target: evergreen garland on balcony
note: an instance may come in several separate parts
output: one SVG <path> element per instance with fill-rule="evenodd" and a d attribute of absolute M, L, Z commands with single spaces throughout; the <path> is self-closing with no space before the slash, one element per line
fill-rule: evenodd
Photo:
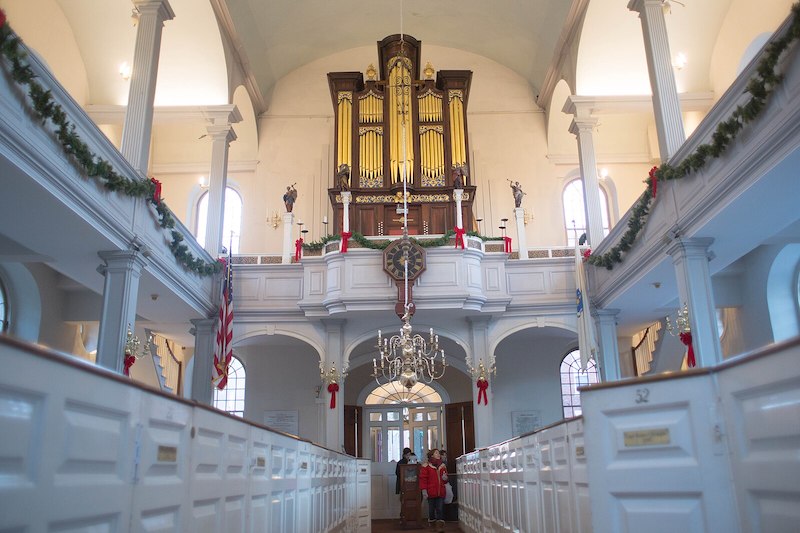
<path fill-rule="evenodd" d="M 369 240 L 362 234 L 358 232 L 354 232 L 350 239 L 357 243 L 363 248 L 379 250 L 384 250 L 393 241 L 389 240 Z M 439 238 L 435 239 L 417 239 L 410 236 L 410 240 L 425 248 L 445 246 L 450 245 L 450 239 L 454 237 L 455 233 L 453 230 L 449 230 Z M 341 235 L 326 235 L 319 240 L 306 243 L 303 244 L 303 249 L 309 251 L 320 250 L 329 242 L 341 240 Z M 467 235 L 479 238 L 483 241 L 502 241 L 503 237 L 490 237 L 484 236 L 475 231 L 466 232 Z"/>
<path fill-rule="evenodd" d="M 757 66 L 756 73 L 749 81 L 745 92 L 751 96 L 747 102 L 736 107 L 729 118 L 719 123 L 710 142 L 699 146 L 679 164 L 674 166 L 665 163 L 651 170 L 646 189 L 633 206 L 631 216 L 628 221 L 628 228 L 618 243 L 607 252 L 601 255 L 591 255 L 588 259 L 588 263 L 611 270 L 615 264 L 622 262 L 622 254 L 629 251 L 639 233 L 644 227 L 656 193 L 658 181 L 668 181 L 681 179 L 703 168 L 709 160 L 720 157 L 733 142 L 745 125 L 756 119 L 765 107 L 768 99 L 782 81 L 783 76 L 776 71 L 781 56 L 800 35 L 800 3 L 796 3 L 792 6 L 791 13 L 793 18 L 788 31 L 783 37 L 774 40 L 766 46 L 762 57 Z"/>
<path fill-rule="evenodd" d="M 220 264 L 216 262 L 210 264 L 192 254 L 184 242 L 184 235 L 176 229 L 175 216 L 157 193 L 158 186 L 154 180 L 130 180 L 116 172 L 111 163 L 93 153 L 87 144 L 77 133 L 75 125 L 68 120 L 66 113 L 60 105 L 53 100 L 51 91 L 44 88 L 36 79 L 36 75 L 26 60 L 27 54 L 21 47 L 22 41 L 7 24 L 5 15 L 0 9 L 0 52 L 6 59 L 4 66 L 10 65 L 10 76 L 19 86 L 27 86 L 27 94 L 30 99 L 32 114 L 45 125 L 49 122 L 54 126 L 54 134 L 63 147 L 64 153 L 76 163 L 88 177 L 100 181 L 107 190 L 117 192 L 133 198 L 141 198 L 153 205 L 160 227 L 169 231 L 172 238 L 169 247 L 173 255 L 184 268 L 201 276 L 211 275 L 221 270 Z"/>

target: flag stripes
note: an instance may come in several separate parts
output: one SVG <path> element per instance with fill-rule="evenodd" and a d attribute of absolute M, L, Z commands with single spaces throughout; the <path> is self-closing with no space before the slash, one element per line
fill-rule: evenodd
<path fill-rule="evenodd" d="M 217 330 L 212 373 L 212 383 L 220 390 L 224 389 L 228 380 L 228 368 L 232 358 L 233 316 L 233 307 L 232 258 L 229 251 L 228 259 L 219 259 L 223 265 L 224 276 L 219 314 L 219 321 Z"/>

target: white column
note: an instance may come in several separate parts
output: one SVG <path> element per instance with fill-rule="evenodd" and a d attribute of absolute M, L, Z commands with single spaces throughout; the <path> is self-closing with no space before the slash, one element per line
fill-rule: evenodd
<path fill-rule="evenodd" d="M 456 203 L 456 227 L 463 229 L 463 218 L 462 207 L 464 189 L 454 189 L 453 195 Z"/>
<path fill-rule="evenodd" d="M 514 208 L 514 214 L 516 223 L 519 255 L 519 259 L 528 259 L 528 253 L 524 217 L 524 208 Z"/>
<path fill-rule="evenodd" d="M 190 331 L 195 337 L 193 372 L 191 379 L 191 398 L 205 405 L 212 405 L 213 397 L 212 372 L 213 360 L 213 353 L 215 346 L 215 337 L 218 321 L 218 317 L 203 319 L 191 319 L 193 327 Z"/>
<path fill-rule="evenodd" d="M 168 0 L 133 0 L 133 4 L 139 12 L 136 41 L 130 83 L 127 108 L 125 117 L 120 151 L 133 167 L 143 175 L 147 175 L 153 115 L 153 108 L 160 51 L 163 23 L 175 17 Z"/>
<path fill-rule="evenodd" d="M 325 398 L 324 407 L 325 414 L 324 419 L 325 430 L 324 437 L 324 446 L 332 450 L 343 451 L 344 441 L 344 380 L 339 380 L 339 390 L 336 395 L 336 409 L 330 409 L 330 394 L 327 390 L 327 383 L 324 383 L 322 392 Z M 326 351 L 323 358 L 324 368 L 326 372 L 330 369 L 333 363 L 336 369 L 341 372 L 344 370 L 344 353 L 343 328 L 346 320 L 336 319 L 322 319 L 326 332 Z"/>
<path fill-rule="evenodd" d="M 123 369 L 124 349 L 128 327 L 135 328 L 138 288 L 142 269 L 146 266 L 147 262 L 140 252 L 133 250 L 124 250 L 120 251 L 105 251 L 98 254 L 104 261 L 105 265 L 101 266 L 105 279 L 104 283 L 103 302 L 98 339 L 97 356 L 96 360 L 99 365 L 121 373 Z"/>
<path fill-rule="evenodd" d="M 629 10 L 638 12 L 641 20 L 651 86 L 661 160 L 665 162 L 676 153 L 685 140 L 685 135 L 679 99 L 674 76 L 662 0 L 630 0 L 628 4 Z"/>
<path fill-rule="evenodd" d="M 593 314 L 599 337 L 599 345 L 600 355 L 598 363 L 600 367 L 600 375 L 603 382 L 620 380 L 622 376 L 620 368 L 619 350 L 616 324 L 617 326 L 616 318 L 619 313 L 618 309 L 595 309 Z"/>
<path fill-rule="evenodd" d="M 282 264 L 290 264 L 292 261 L 292 256 L 294 252 L 294 243 L 292 239 L 292 233 L 294 221 L 294 214 L 291 212 L 287 212 L 283 214 L 283 243 Z"/>
<path fill-rule="evenodd" d="M 597 119 L 590 115 L 590 108 L 578 104 L 570 97 L 563 108 L 564 112 L 574 114 L 574 118 L 570 126 L 570 132 L 577 136 L 579 160 L 583 186 L 587 236 L 590 244 L 596 248 L 604 237 L 601 210 L 601 199 L 593 137 L 597 123 Z"/>
<path fill-rule="evenodd" d="M 242 118 L 236 106 L 232 106 L 231 112 L 222 113 L 224 116 L 215 117 L 209 120 L 213 123 L 207 126 L 208 137 L 212 140 L 212 157 L 209 178 L 209 194 L 206 232 L 205 239 L 205 248 L 214 258 L 220 254 L 221 246 L 228 246 L 230 235 L 223 235 L 224 207 L 225 193 L 227 186 L 227 170 L 229 143 L 237 139 L 231 123 L 239 122 Z"/>
<path fill-rule="evenodd" d="M 493 401 L 491 375 L 487 375 L 490 385 L 487 391 L 489 404 L 478 404 L 478 390 L 475 379 L 471 379 L 471 385 L 473 401 L 475 444 L 476 448 L 486 447 L 492 444 L 492 423 Z M 490 321 L 489 317 L 477 316 L 479 317 L 469 317 L 472 353 L 472 367 L 477 368 L 481 359 L 487 365 L 490 358 L 489 334 L 488 329 Z"/>
<path fill-rule="evenodd" d="M 352 200 L 352 193 L 348 191 L 346 192 L 341 192 L 341 195 L 343 207 L 343 213 L 342 232 L 350 232 L 349 217 L 349 207 Z"/>
<path fill-rule="evenodd" d="M 688 305 L 690 324 L 697 366 L 706 367 L 722 362 L 722 354 L 717 326 L 716 309 L 708 262 L 708 248 L 713 240 L 709 239 L 678 239 L 667 249 L 667 253 L 673 258 L 679 294 L 679 308 L 683 307 L 684 303 Z"/>

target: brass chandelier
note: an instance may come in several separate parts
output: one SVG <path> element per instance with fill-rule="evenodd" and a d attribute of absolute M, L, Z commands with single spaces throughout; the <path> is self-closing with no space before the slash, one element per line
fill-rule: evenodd
<path fill-rule="evenodd" d="M 408 233 L 408 205 L 407 180 L 403 178 L 403 204 L 402 211 L 403 231 L 403 256 L 405 293 L 403 322 L 399 334 L 384 339 L 379 329 L 377 342 L 378 358 L 373 359 L 373 376 L 379 385 L 398 380 L 408 391 L 419 382 L 428 383 L 443 377 L 447 366 L 444 350 L 439 347 L 438 337 L 431 327 L 429 341 L 425 340 L 422 335 L 413 333 L 410 321 L 414 304 L 409 301 L 409 288 L 408 263 L 410 243 Z M 389 90 L 395 91 L 402 131 L 402 176 L 407 176 L 407 162 L 406 124 L 409 108 L 406 102 L 412 82 L 410 76 L 397 76 L 397 84 L 388 86 Z M 401 4 L 400 55 L 392 60 L 406 62 L 405 54 L 402 23 L 402 1 Z"/>

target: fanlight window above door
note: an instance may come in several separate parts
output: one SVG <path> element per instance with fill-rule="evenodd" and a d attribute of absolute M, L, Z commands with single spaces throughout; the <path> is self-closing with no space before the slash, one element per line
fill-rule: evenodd
<path fill-rule="evenodd" d="M 423 383 L 417 383 L 409 390 L 396 381 L 393 381 L 377 387 L 367 396 L 366 405 L 399 404 L 442 403 L 442 399 L 439 393 L 434 390 L 431 386 Z"/>

